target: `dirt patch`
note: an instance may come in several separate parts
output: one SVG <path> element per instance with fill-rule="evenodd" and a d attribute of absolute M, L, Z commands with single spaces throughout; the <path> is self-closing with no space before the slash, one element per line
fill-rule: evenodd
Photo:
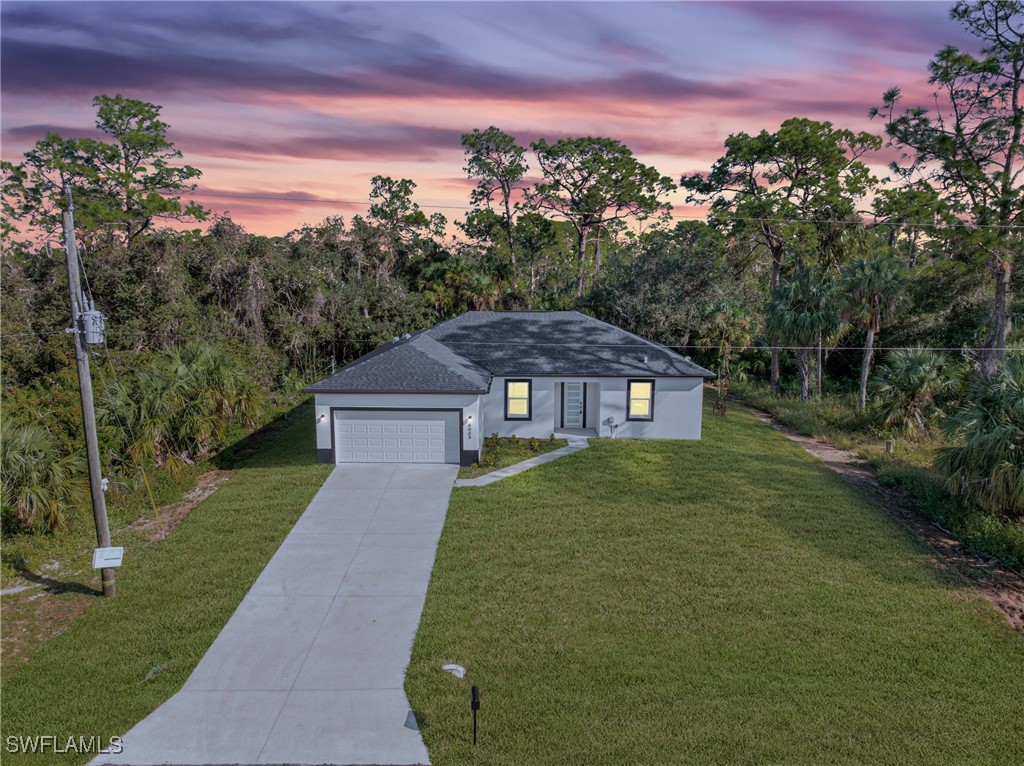
<path fill-rule="evenodd" d="M 84 584 L 93 580 L 94 572 L 89 568 L 81 569 L 81 560 L 76 559 L 57 563 L 43 573 L 26 572 L 2 599 L 3 626 L 0 653 L 2 657 L 2 677 L 6 678 L 45 644 L 62 633 L 75 618 L 95 602 L 100 592 Z M 139 534 L 150 543 L 158 542 L 182 523 L 196 506 L 211 495 L 231 477 L 231 471 L 212 470 L 198 477 L 196 486 L 175 503 L 159 508 L 155 516 L 141 519 L 129 525 L 128 529 Z"/>
<path fill-rule="evenodd" d="M 76 593 L 49 594 L 44 590 L 36 590 L 33 594 L 14 599 L 5 596 L 3 609 L 4 631 L 2 646 L 2 677 L 6 679 L 48 641 L 60 635 L 75 618 L 95 602 L 95 595 Z"/>
<path fill-rule="evenodd" d="M 211 495 L 230 478 L 230 472 L 218 470 L 211 470 L 199 476 L 195 487 L 183 496 L 182 501 L 160 508 L 155 517 L 141 519 L 128 526 L 130 530 L 145 533 L 149 541 L 154 542 L 165 538 L 167 534 L 178 526 L 196 506 Z"/>
<path fill-rule="evenodd" d="M 770 415 L 743 404 L 736 404 L 802 447 L 851 484 L 933 549 L 937 568 L 955 585 L 977 591 L 992 603 L 1016 630 L 1024 632 L 1024 579 L 1014 571 L 1001 565 L 997 559 L 971 552 L 945 529 L 919 515 L 916 501 L 908 492 L 882 485 L 873 469 L 854 453 L 840 449 L 827 442 L 800 434 L 774 421 Z"/>

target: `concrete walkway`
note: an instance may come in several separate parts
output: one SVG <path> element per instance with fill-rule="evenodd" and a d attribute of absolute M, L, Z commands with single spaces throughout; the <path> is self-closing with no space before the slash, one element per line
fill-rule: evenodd
<path fill-rule="evenodd" d="M 492 472 L 473 479 L 458 479 L 454 482 L 456 487 L 482 487 L 570 454 L 586 449 L 589 445 L 589 440 L 582 436 L 563 434 L 568 442 L 567 446 Z"/>
<path fill-rule="evenodd" d="M 123 754 L 101 756 L 92 763 L 143 766 L 164 764 L 427 764 L 428 756 L 404 694 L 403 682 L 457 468 L 453 465 L 367 464 L 338 467 L 334 470 L 181 690 L 125 735 Z"/>

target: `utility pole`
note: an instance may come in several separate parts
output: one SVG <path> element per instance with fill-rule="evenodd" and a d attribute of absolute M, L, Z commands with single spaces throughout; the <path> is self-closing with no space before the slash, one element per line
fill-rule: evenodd
<path fill-rule="evenodd" d="M 78 252 L 75 236 L 73 213 L 74 205 L 70 186 L 64 186 L 68 201 L 68 209 L 63 212 L 63 226 L 71 305 L 72 323 L 71 332 L 74 338 L 76 363 L 80 388 L 81 400 L 92 504 L 99 548 L 109 548 L 111 544 L 100 461 L 89 360 L 82 317 L 85 310 L 85 301 L 82 293 L 78 263 Z M 114 568 L 102 568 L 101 572 L 102 590 L 104 596 L 112 597 L 116 592 Z"/>

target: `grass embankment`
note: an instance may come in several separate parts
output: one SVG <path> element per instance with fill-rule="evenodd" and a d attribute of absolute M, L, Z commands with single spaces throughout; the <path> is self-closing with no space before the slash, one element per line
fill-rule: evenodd
<path fill-rule="evenodd" d="M 1024 643 L 987 603 L 940 581 L 923 546 L 814 458 L 746 413 L 733 410 L 724 420 L 707 414 L 702 442 L 592 441 L 589 449 L 481 489 L 454 490 L 406 683 L 434 764 L 799 764 L 828 763 L 1000 764 L 1024 762 L 1024 719 L 1020 714 L 1020 689 L 1024 687 Z M 481 686 L 481 745 L 470 745 L 469 684 Z M 460 681 L 439 669 L 446 661 L 464 664 L 469 675 Z"/>
<path fill-rule="evenodd" d="M 855 394 L 832 394 L 805 402 L 790 396 L 772 396 L 767 387 L 736 383 L 731 390 L 742 401 L 771 414 L 777 420 L 802 434 L 827 439 L 838 447 L 856 452 L 875 468 L 882 483 L 906 490 L 914 497 L 922 515 L 949 530 L 972 551 L 995 557 L 1019 571 L 1024 570 L 1024 524 L 1005 520 L 963 502 L 948 491 L 945 480 L 931 467 L 936 451 L 948 443 L 934 432 L 913 438 L 889 435 L 877 428 L 870 410 L 860 411 Z"/>
<path fill-rule="evenodd" d="M 563 439 L 536 439 L 500 438 L 489 437 L 484 444 L 480 463 L 472 466 L 464 466 L 459 469 L 458 478 L 475 478 L 566 446 L 568 442 Z M 489 454 L 494 459 L 489 459 Z"/>
<path fill-rule="evenodd" d="M 315 463 L 313 420 L 307 405 L 290 415 L 279 433 L 267 439 L 260 450 L 248 455 L 242 446 L 236 452 L 240 459 L 230 480 L 194 510 L 172 534 L 133 557 L 129 552 L 119 573 L 117 598 L 96 602 L 58 637 L 50 641 L 26 664 L 4 682 L 2 736 L 58 735 L 63 736 L 94 735 L 104 737 L 122 734 L 180 688 L 333 467 Z M 19 756 L 4 752 L 4 762 L 84 763 L 90 756 Z"/>

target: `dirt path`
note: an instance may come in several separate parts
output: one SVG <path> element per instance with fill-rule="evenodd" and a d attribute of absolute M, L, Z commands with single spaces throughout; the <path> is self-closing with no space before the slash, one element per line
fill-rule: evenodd
<path fill-rule="evenodd" d="M 1024 578 L 1015 572 L 1002 566 L 996 559 L 970 552 L 946 530 L 918 515 L 916 501 L 909 493 L 883 485 L 872 468 L 854 453 L 839 449 L 827 442 L 803 435 L 775 422 L 771 415 L 734 401 L 735 406 L 742 408 L 802 447 L 846 480 L 932 548 L 936 558 L 936 565 L 948 579 L 959 586 L 978 592 L 993 604 L 1016 630 L 1024 632 Z"/>
<path fill-rule="evenodd" d="M 230 472 L 218 470 L 211 470 L 199 476 L 195 487 L 183 496 L 179 502 L 160 508 L 154 518 L 143 518 L 130 525 L 129 529 L 146 533 L 149 541 L 154 542 L 162 539 L 182 522 L 189 513 L 201 502 L 211 495 L 230 478 Z"/>

